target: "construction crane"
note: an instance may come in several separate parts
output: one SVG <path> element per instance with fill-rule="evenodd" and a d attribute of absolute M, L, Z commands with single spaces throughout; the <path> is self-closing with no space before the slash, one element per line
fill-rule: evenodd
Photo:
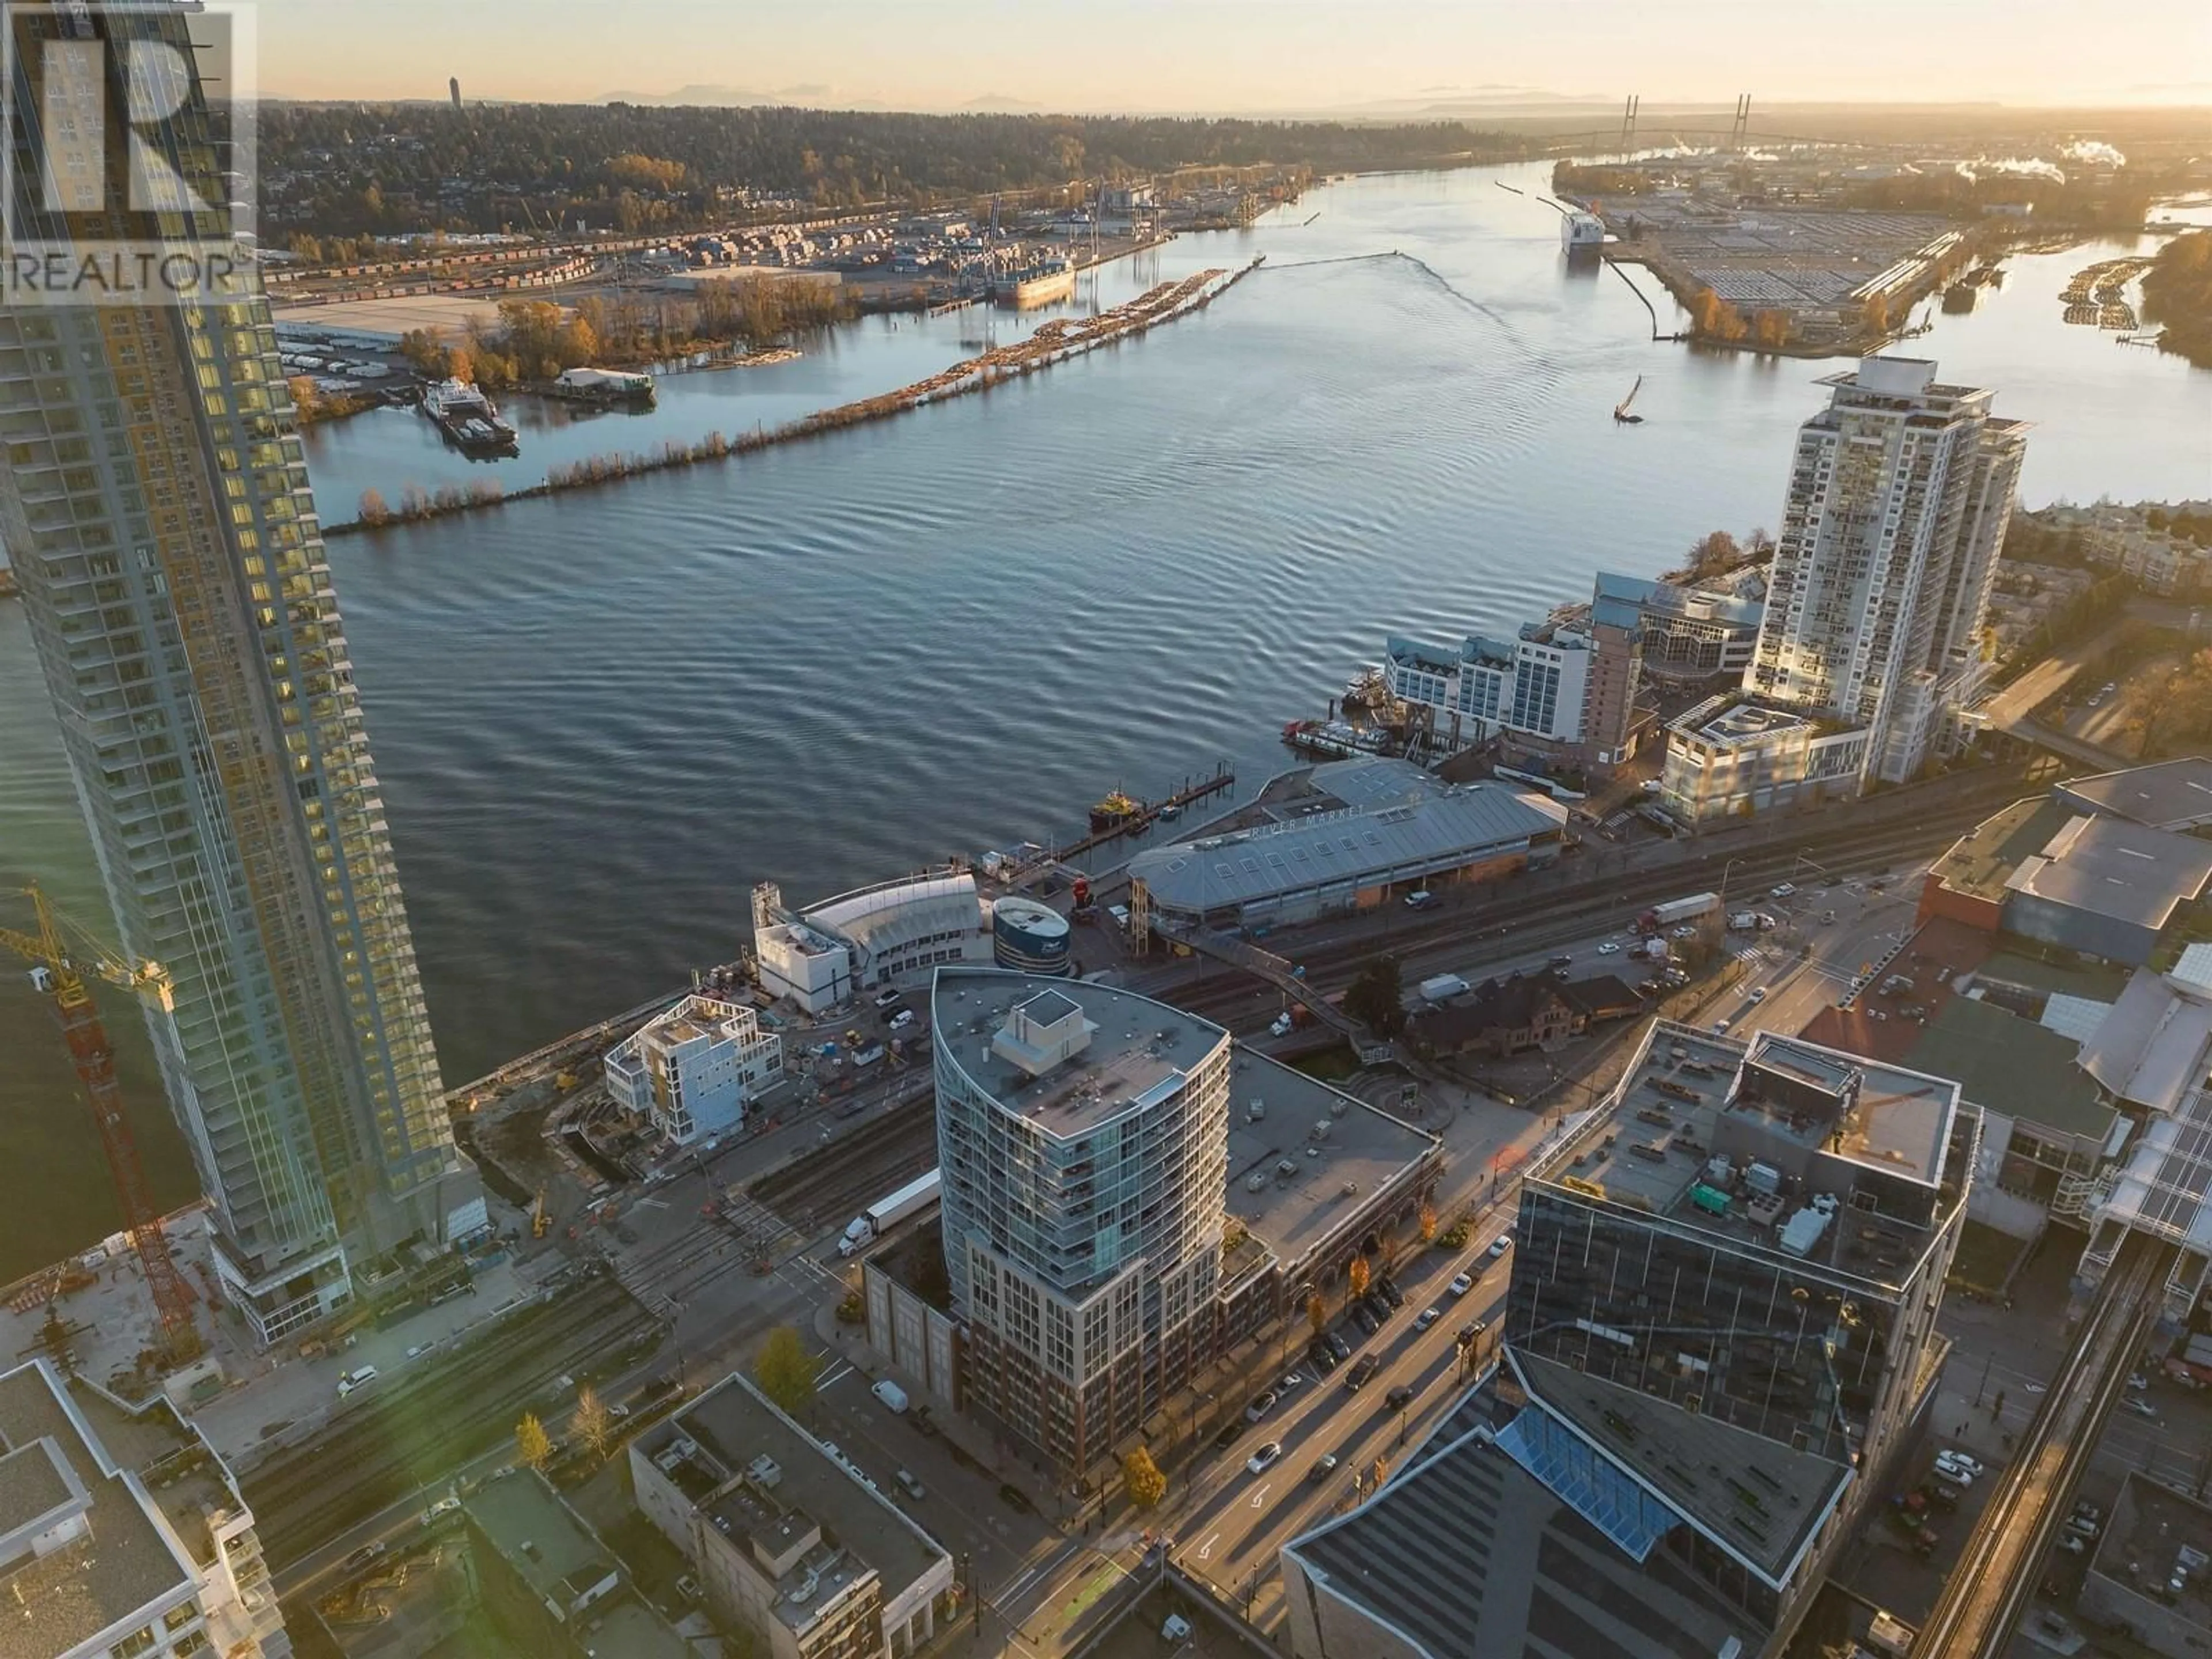
<path fill-rule="evenodd" d="M 36 886 L 21 890 L 30 901 L 39 926 L 34 934 L 0 927 L 0 944 L 33 964 L 30 977 L 38 991 L 51 997 L 106 1154 L 128 1234 L 139 1259 L 161 1323 L 163 1355 L 172 1366 L 190 1362 L 202 1349 L 191 1306 L 194 1297 L 171 1256 L 122 1103 L 111 1044 L 87 981 L 88 974 L 157 1001 L 166 1014 L 172 1007 L 172 982 L 166 970 L 155 963 L 134 962 L 119 951 L 106 947 L 72 923 L 70 930 L 83 950 L 73 954 L 65 940 L 61 915 Z"/>

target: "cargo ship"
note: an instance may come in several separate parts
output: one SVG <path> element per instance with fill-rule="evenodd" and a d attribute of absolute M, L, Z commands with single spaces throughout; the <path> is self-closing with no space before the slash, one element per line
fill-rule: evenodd
<path fill-rule="evenodd" d="M 451 379 L 425 387 L 421 408 L 449 442 L 469 454 L 514 453 L 518 448 L 516 429 L 501 417 L 488 396 L 472 385 Z"/>
<path fill-rule="evenodd" d="M 990 296 L 999 305 L 1017 309 L 1028 309 L 1071 296 L 1074 291 L 1077 271 L 1073 262 L 1066 258 L 1038 263 L 993 278 Z"/>

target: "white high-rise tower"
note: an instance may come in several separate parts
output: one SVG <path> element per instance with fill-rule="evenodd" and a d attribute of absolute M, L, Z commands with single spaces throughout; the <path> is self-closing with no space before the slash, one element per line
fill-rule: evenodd
<path fill-rule="evenodd" d="M 1801 427 L 1760 637 L 1744 687 L 1763 699 L 1860 726 L 1869 732 L 1863 780 L 1900 783 L 1917 773 L 1941 739 L 1947 717 L 1972 697 L 1984 672 L 1980 635 L 2025 447 L 2027 423 L 1993 416 L 1990 391 L 1937 384 L 1934 362 L 1877 356 L 1822 382 L 1832 389 L 1830 406 Z"/>

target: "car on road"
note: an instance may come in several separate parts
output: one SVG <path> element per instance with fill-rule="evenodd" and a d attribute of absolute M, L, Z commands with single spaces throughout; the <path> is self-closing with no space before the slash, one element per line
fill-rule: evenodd
<path fill-rule="evenodd" d="M 1033 1515 L 1036 1513 L 1035 1504 L 1023 1490 L 1009 1482 L 1001 1484 L 998 1490 L 998 1494 L 1002 1503 L 1018 1513 Z"/>
<path fill-rule="evenodd" d="M 1462 1327 L 1455 1334 L 1455 1342 L 1462 1346 L 1472 1345 L 1486 1328 L 1486 1321 L 1477 1319 Z"/>
<path fill-rule="evenodd" d="M 1269 1030 L 1272 1036 L 1278 1037 L 1287 1036 L 1294 1027 L 1294 1018 L 1290 1012 L 1285 1012 L 1278 1016 L 1271 1024 Z"/>
<path fill-rule="evenodd" d="M 376 1381 L 380 1373 L 374 1365 L 363 1365 L 343 1374 L 339 1380 L 337 1390 L 338 1396 L 342 1399 Z"/>
<path fill-rule="evenodd" d="M 1339 1333 L 1332 1331 L 1325 1334 L 1325 1342 L 1340 1362 L 1349 1359 L 1352 1356 L 1352 1345 Z"/>
<path fill-rule="evenodd" d="M 1487 1259 L 1494 1261 L 1504 1256 L 1512 1248 L 1512 1236 L 1509 1233 L 1500 1235 L 1492 1242 L 1486 1251 Z"/>
<path fill-rule="evenodd" d="M 1347 1375 L 1346 1386 L 1349 1391 L 1358 1391 L 1370 1380 L 1379 1368 L 1380 1361 L 1376 1355 L 1370 1353 L 1363 1356 L 1353 1364 Z"/>
<path fill-rule="evenodd" d="M 1403 1307 L 1405 1298 L 1401 1291 L 1391 1278 L 1385 1276 L 1376 1280 L 1376 1290 L 1393 1310 Z"/>
<path fill-rule="evenodd" d="M 1308 1345 L 1306 1352 L 1309 1358 L 1321 1373 L 1325 1375 L 1334 1370 L 1340 1362 L 1333 1350 L 1323 1338 L 1316 1335 Z"/>
<path fill-rule="evenodd" d="M 1547 964 L 1550 968 L 1556 970 L 1571 967 L 1574 960 L 1571 953 L 1561 953 L 1552 957 Z"/>
<path fill-rule="evenodd" d="M 1759 987 L 1753 989 L 1748 995 L 1748 1000 L 1754 1004 L 1762 1003 L 1768 996 L 1768 988 Z"/>
<path fill-rule="evenodd" d="M 1224 1424 L 1214 1438 L 1213 1443 L 1217 1449 L 1227 1449 L 1238 1439 L 1246 1425 L 1241 1418 L 1233 1418 Z"/>
<path fill-rule="evenodd" d="M 1393 1310 L 1390 1304 L 1376 1292 L 1371 1291 L 1362 1298 L 1362 1303 L 1376 1317 L 1379 1324 L 1387 1324 Z"/>
<path fill-rule="evenodd" d="M 925 1486 L 906 1468 L 900 1468 L 895 1471 L 894 1480 L 900 1489 L 912 1500 L 920 1501 L 927 1497 Z"/>
<path fill-rule="evenodd" d="M 902 1032 L 912 1027 L 916 1023 L 917 1016 L 913 1009 L 902 1008 L 890 1017 L 887 1024 L 887 1029 L 893 1032 Z"/>
<path fill-rule="evenodd" d="M 1418 1315 L 1414 1322 L 1414 1328 L 1418 1331 L 1425 1331 L 1442 1318 L 1440 1308 L 1431 1306 Z"/>
<path fill-rule="evenodd" d="M 1392 1410 L 1401 1410 L 1411 1404 L 1416 1395 L 1416 1390 L 1411 1385 L 1401 1384 L 1389 1389 L 1385 1397 L 1386 1407 Z"/>
<path fill-rule="evenodd" d="M 1364 1335 L 1371 1337 L 1378 1333 L 1382 1322 L 1364 1300 L 1353 1306 L 1351 1317 Z"/>
<path fill-rule="evenodd" d="M 1273 1389 L 1264 1390 L 1248 1405 L 1244 1415 L 1248 1422 L 1256 1424 L 1263 1419 L 1277 1403 L 1279 1396 Z"/>
<path fill-rule="evenodd" d="M 1596 946 L 1597 953 L 1601 955 L 1619 954 L 1622 946 L 1615 941 L 1605 941 Z"/>
<path fill-rule="evenodd" d="M 2130 1374 L 2125 1385 L 2130 1391 L 2140 1393 L 2147 1391 L 2148 1387 L 2148 1379 L 2142 1372 L 2136 1372 Z"/>
<path fill-rule="evenodd" d="M 874 1006 L 879 1009 L 886 1009 L 896 1006 L 902 1000 L 903 993 L 896 988 L 887 988 L 878 994 L 874 999 Z"/>
<path fill-rule="evenodd" d="M 1279 1395 L 1288 1393 L 1302 1385 L 1304 1380 L 1301 1372 L 1294 1370 L 1287 1372 L 1279 1379 L 1273 1388 Z"/>
<path fill-rule="evenodd" d="M 386 1545 L 380 1541 L 364 1545 L 348 1554 L 342 1564 L 343 1570 L 349 1571 L 358 1571 L 381 1558 L 386 1553 Z"/>
<path fill-rule="evenodd" d="M 1722 1018 L 1712 1022 L 1711 1030 L 1717 1033 L 1723 1034 L 1730 1030 L 1731 1022 L 1728 1018 Z"/>
<path fill-rule="evenodd" d="M 434 1501 L 424 1511 L 421 1518 L 422 1524 L 428 1527 L 445 1516 L 458 1511 L 461 1504 L 460 1498 L 450 1493 Z"/>
<path fill-rule="evenodd" d="M 1339 1460 L 1334 1453 L 1327 1453 L 1317 1458 L 1309 1468 L 1307 1478 L 1310 1482 L 1319 1483 L 1328 1479 L 1338 1468 Z"/>
<path fill-rule="evenodd" d="M 2147 1419 L 2155 1421 L 2159 1415 L 2155 1408 L 2142 1399 L 2130 1396 L 2123 1400 L 2123 1407 L 2134 1414 Z"/>
<path fill-rule="evenodd" d="M 1683 924 L 1671 930 L 1669 935 L 1671 939 L 1677 940 L 1686 940 L 1695 937 L 1698 930 L 1694 924 Z"/>
<path fill-rule="evenodd" d="M 1797 890 L 1794 884 L 1786 881 L 1772 887 L 1770 890 L 1770 896 L 1776 899 L 1785 899 L 1794 895 Z"/>
<path fill-rule="evenodd" d="M 1407 894 L 1404 902 L 1408 909 L 1420 910 L 1430 908 L 1437 902 L 1434 894 L 1425 890 Z"/>
<path fill-rule="evenodd" d="M 1284 1448 L 1279 1441 L 1270 1441 L 1261 1444 L 1248 1460 L 1246 1466 L 1249 1473 L 1256 1475 L 1265 1472 L 1281 1458 Z"/>
<path fill-rule="evenodd" d="M 1448 1286 L 1451 1295 L 1455 1297 L 1467 1294 L 1474 1287 L 1474 1280 L 1468 1273 L 1463 1272 L 1455 1276 Z"/>

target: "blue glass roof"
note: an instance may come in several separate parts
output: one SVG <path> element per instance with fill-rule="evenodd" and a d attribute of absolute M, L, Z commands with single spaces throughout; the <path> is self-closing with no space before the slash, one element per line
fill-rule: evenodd
<path fill-rule="evenodd" d="M 1521 1411 L 1496 1437 L 1498 1444 L 1528 1472 L 1640 1565 L 1665 1533 L 1682 1522 L 1681 1516 L 1619 1469 L 1540 1406 L 1533 1404 Z"/>

